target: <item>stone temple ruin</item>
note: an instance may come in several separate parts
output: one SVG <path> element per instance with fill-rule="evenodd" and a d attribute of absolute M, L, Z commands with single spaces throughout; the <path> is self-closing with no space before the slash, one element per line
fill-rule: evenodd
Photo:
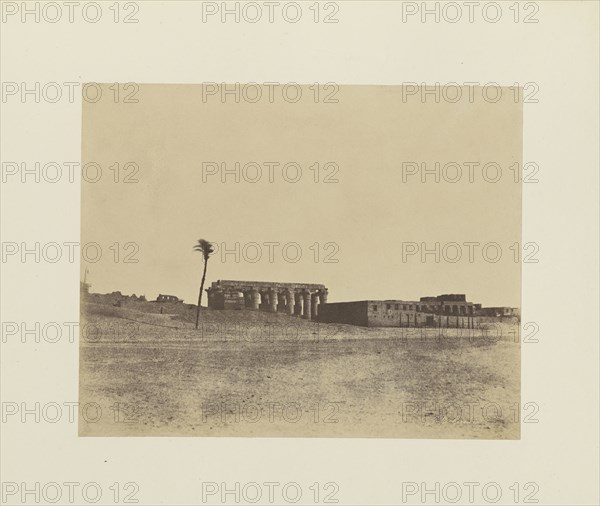
<path fill-rule="evenodd" d="M 345 302 L 327 303 L 328 290 L 323 284 L 289 283 L 250 281 L 220 280 L 215 282 L 206 290 L 208 294 L 208 307 L 212 309 L 250 309 L 299 316 L 306 319 L 329 323 L 341 323 L 372 327 L 426 327 L 471 328 L 491 318 L 519 318 L 519 309 L 506 307 L 482 308 L 482 305 L 466 301 L 466 294 L 447 294 L 436 296 L 421 297 L 419 301 L 393 300 L 368 300 Z"/>
<path fill-rule="evenodd" d="M 244 281 L 220 280 L 215 282 L 206 290 L 208 294 L 208 307 L 212 309 L 251 309 L 299 316 L 305 319 L 314 320 L 318 318 L 319 308 L 327 303 L 328 288 L 321 284 L 264 282 L 260 281 Z"/>
<path fill-rule="evenodd" d="M 422 327 L 475 328 L 481 324 L 496 321 L 520 321 L 520 308 L 502 307 L 487 307 L 467 301 L 465 294 L 450 294 L 422 297 L 418 300 L 365 300 L 327 303 L 328 289 L 322 284 L 227 280 L 218 280 L 207 289 L 209 308 L 219 310 L 231 309 L 238 310 L 246 309 L 285 314 L 325 323 L 337 323 L 371 327 L 399 327 L 418 328 Z M 147 301 L 145 296 L 124 295 L 117 291 L 107 294 L 89 293 L 89 284 L 82 282 L 81 295 L 86 302 L 109 304 L 121 307 L 126 306 L 149 312 L 185 313 L 197 307 L 193 304 L 186 304 L 175 295 L 159 294 L 156 301 Z"/>

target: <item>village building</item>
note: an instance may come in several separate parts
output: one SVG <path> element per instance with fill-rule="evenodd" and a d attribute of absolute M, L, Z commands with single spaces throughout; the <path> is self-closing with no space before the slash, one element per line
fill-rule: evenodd
<path fill-rule="evenodd" d="M 176 296 L 170 295 L 159 294 L 156 300 L 156 302 L 166 303 L 169 302 L 184 302 Z"/>

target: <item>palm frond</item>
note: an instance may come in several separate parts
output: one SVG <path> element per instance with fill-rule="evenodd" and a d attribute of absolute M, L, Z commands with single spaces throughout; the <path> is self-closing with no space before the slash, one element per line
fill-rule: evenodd
<path fill-rule="evenodd" d="M 208 241 L 207 241 L 203 239 L 199 239 L 196 245 L 194 245 L 193 250 L 197 252 L 201 252 L 206 260 L 208 258 L 214 251 L 214 245 Z"/>

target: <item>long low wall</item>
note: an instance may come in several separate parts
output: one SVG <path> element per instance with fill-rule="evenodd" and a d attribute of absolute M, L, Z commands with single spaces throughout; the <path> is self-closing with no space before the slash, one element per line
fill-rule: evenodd
<path fill-rule="evenodd" d="M 482 324 L 501 321 L 513 323 L 519 322 L 517 317 L 501 317 L 497 318 L 486 316 L 454 315 L 438 314 L 429 312 L 394 310 L 386 310 L 379 301 L 354 301 L 356 302 L 330 303 L 320 306 L 318 320 L 325 323 L 340 323 L 371 327 L 433 328 L 477 328 Z"/>
<path fill-rule="evenodd" d="M 319 313 L 318 320 L 325 323 L 343 323 L 362 326 L 368 326 L 367 308 L 368 302 L 366 301 L 355 301 L 357 302 L 335 303 L 328 303 L 322 306 Z"/>

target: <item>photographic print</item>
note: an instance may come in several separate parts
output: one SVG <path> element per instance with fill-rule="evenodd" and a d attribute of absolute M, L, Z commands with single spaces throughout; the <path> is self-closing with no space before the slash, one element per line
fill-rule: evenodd
<path fill-rule="evenodd" d="M 322 84 L 208 83 L 193 85 L 155 84 L 90 86 L 87 91 L 99 99 L 83 102 L 82 124 L 80 405 L 80 436 L 219 436 L 520 439 L 521 262 L 524 256 L 535 259 L 536 249 L 521 242 L 521 186 L 523 178 L 535 178 L 535 167 L 522 165 L 522 89 L 496 86 L 370 86 Z"/>

